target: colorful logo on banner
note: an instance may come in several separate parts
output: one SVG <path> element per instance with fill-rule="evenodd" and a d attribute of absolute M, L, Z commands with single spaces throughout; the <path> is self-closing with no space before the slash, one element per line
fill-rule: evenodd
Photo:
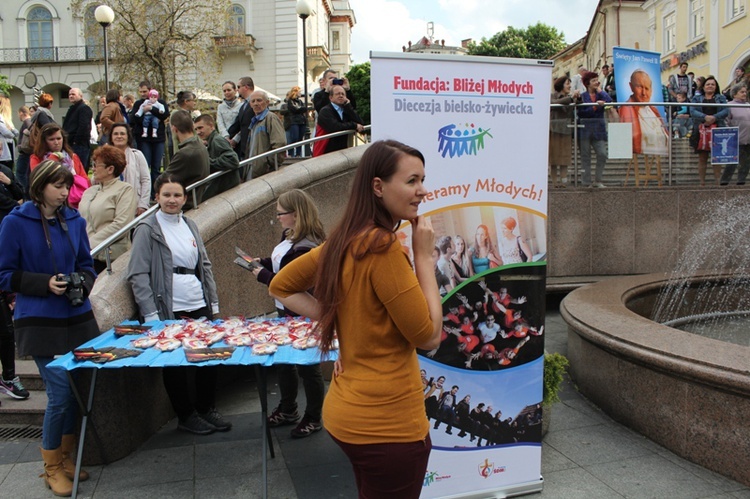
<path fill-rule="evenodd" d="M 485 130 L 481 127 L 477 127 L 474 123 L 466 123 L 463 128 L 455 124 L 450 124 L 439 129 L 438 136 L 438 151 L 443 158 L 447 155 L 460 157 L 464 155 L 477 155 L 478 150 L 484 149 L 484 143 L 485 137 L 493 138 L 489 129 Z"/>
<path fill-rule="evenodd" d="M 478 465 L 478 470 L 480 475 L 484 478 L 488 478 L 493 475 L 505 472 L 506 468 L 505 466 L 500 467 L 496 468 L 495 467 L 494 463 L 490 463 L 489 459 L 485 459 L 485 461 Z"/>
<path fill-rule="evenodd" d="M 423 487 L 428 487 L 434 483 L 441 482 L 439 481 L 450 479 L 452 475 L 442 475 L 438 472 L 427 470 L 424 480 Z"/>

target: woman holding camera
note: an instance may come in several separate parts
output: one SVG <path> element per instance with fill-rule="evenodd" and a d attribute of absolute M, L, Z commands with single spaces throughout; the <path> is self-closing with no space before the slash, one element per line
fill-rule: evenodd
<path fill-rule="evenodd" d="M 48 402 L 44 417 L 41 452 L 44 460 L 44 478 L 46 486 L 59 496 L 71 495 L 75 467 L 73 462 L 77 405 L 64 369 L 48 369 L 55 356 L 67 353 L 100 333 L 87 296 L 95 280 L 85 221 L 77 211 L 68 207 L 67 198 L 74 174 L 59 162 L 45 159 L 31 172 L 29 189 L 30 201 L 14 209 L 0 224 L 0 289 L 16 292 L 14 323 L 19 356 L 32 356 L 45 383 Z M 79 480 L 87 480 L 88 474 L 81 470 Z"/>
<path fill-rule="evenodd" d="M 146 322 L 184 318 L 211 318 L 219 313 L 218 296 L 211 265 L 198 229 L 193 221 L 183 216 L 182 210 L 187 200 L 186 188 L 174 174 L 164 173 L 154 183 L 155 197 L 160 209 L 140 222 L 135 229 L 127 276 L 141 315 Z M 216 366 L 198 368 L 176 367 L 164 368 L 162 372 L 164 385 L 178 419 L 178 429 L 200 435 L 206 435 L 218 431 L 229 431 L 232 426 L 215 408 L 217 372 Z M 189 387 L 190 370 L 195 370 L 195 387 Z"/>

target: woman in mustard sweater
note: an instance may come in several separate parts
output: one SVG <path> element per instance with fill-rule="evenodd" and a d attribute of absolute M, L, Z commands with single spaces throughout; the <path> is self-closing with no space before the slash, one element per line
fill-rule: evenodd
<path fill-rule="evenodd" d="M 420 494 L 431 447 L 416 348 L 431 350 L 439 345 L 442 311 L 431 255 L 434 244 L 434 231 L 425 216 L 418 216 L 418 209 L 427 192 L 424 186 L 424 159 L 420 151 L 395 141 L 380 141 L 372 144 L 361 158 L 345 214 L 325 244 L 296 259 L 281 270 L 270 284 L 270 292 L 288 308 L 318 320 L 322 352 L 330 351 L 336 330 L 340 346 L 340 366 L 327 394 L 323 409 L 324 426 L 352 463 L 360 498 L 417 498 Z M 413 234 L 414 270 L 394 233 L 403 219 L 411 222 Z M 314 287 L 314 296 L 306 291 Z"/>

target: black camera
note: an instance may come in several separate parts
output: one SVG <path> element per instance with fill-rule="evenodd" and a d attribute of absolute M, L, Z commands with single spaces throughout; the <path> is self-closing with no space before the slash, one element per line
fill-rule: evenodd
<path fill-rule="evenodd" d="M 66 282 L 67 286 L 65 294 L 72 306 L 77 307 L 83 305 L 85 297 L 83 284 L 85 280 L 85 274 L 74 272 L 68 275 L 59 276 L 55 279 L 59 282 Z"/>
<path fill-rule="evenodd" d="M 332 84 L 335 85 L 343 85 L 344 83 L 344 79 L 338 78 L 336 78 L 332 80 Z"/>

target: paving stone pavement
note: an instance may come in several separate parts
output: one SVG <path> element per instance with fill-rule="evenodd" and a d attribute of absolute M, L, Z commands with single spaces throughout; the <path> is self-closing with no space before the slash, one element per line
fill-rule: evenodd
<path fill-rule="evenodd" d="M 600 498 L 645 498 L 750 499 L 750 488 L 688 462 L 609 418 L 577 392 L 571 381 L 566 381 L 561 394 L 562 401 L 554 406 L 550 430 L 543 442 L 542 463 L 544 491 L 528 496 L 559 499 Z M 261 498 L 260 407 L 254 380 L 243 380 L 222 390 L 219 405 L 221 412 L 235 424 L 230 432 L 200 437 L 178 432 L 175 420 L 171 421 L 133 454 L 109 465 L 89 467 L 90 480 L 81 484 L 78 497 L 95 499 L 133 497 L 154 498 Z M 357 490 L 347 459 L 324 431 L 305 439 L 291 439 L 289 426 L 272 430 L 277 458 L 268 460 L 268 489 L 270 498 L 305 499 L 354 498 Z M 19 499 L 53 497 L 38 476 L 42 469 L 38 442 L 12 442 L 0 442 L 0 497 Z M 553 303 L 547 314 L 545 331 L 547 351 L 566 354 L 567 350 L 567 329 Z M 269 380 L 269 407 L 274 407 L 279 396 L 272 371 Z"/>

